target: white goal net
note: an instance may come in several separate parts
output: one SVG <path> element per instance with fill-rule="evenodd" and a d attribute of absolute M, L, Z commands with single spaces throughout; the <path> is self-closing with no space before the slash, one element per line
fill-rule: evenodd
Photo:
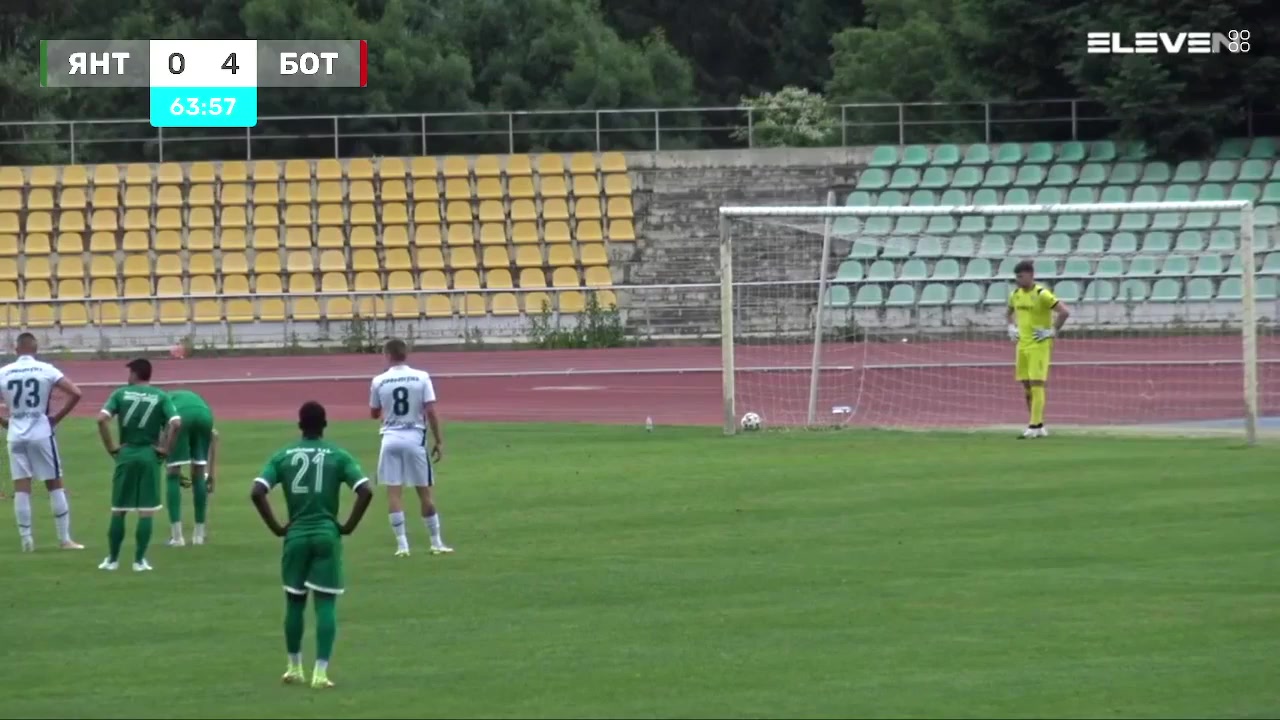
<path fill-rule="evenodd" d="M 1253 442 L 1258 418 L 1258 331 L 1277 316 L 1277 278 L 1256 274 L 1270 241 L 1266 229 L 1254 236 L 1254 208 L 1246 201 L 1216 202 L 975 206 L 817 207 L 721 207 L 721 326 L 725 432 L 734 433 L 744 413 L 760 414 L 766 427 L 1001 427 L 1027 424 L 1027 408 L 1013 375 L 1014 347 L 1004 331 L 1014 263 L 1032 260 L 1038 282 L 1052 288 L 1072 314 L 1053 351 L 1045 423 L 1051 427 L 1111 425 L 1238 429 Z M 1280 352 L 1263 333 L 1262 361 Z"/>

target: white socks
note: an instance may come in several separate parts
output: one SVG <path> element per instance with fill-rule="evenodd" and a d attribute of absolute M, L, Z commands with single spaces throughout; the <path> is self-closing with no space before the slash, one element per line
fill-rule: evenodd
<path fill-rule="evenodd" d="M 430 535 L 432 546 L 437 547 L 443 546 L 440 521 L 438 513 L 424 517 L 424 519 Z"/>
<path fill-rule="evenodd" d="M 55 527 L 60 542 L 65 543 L 71 542 L 69 505 L 64 488 L 60 488 L 49 492 L 51 508 L 54 516 Z M 28 526 L 29 522 L 29 494 L 28 496 Z"/>
<path fill-rule="evenodd" d="M 403 511 L 390 513 L 389 514 L 390 523 L 397 542 L 398 549 L 404 550 L 408 550 L 408 543 L 405 525 L 405 517 Z"/>
<path fill-rule="evenodd" d="M 30 498 L 30 493 L 18 492 L 14 492 L 14 510 L 20 536 L 23 540 L 29 540 L 32 536 L 32 522 Z"/>
<path fill-rule="evenodd" d="M 296 654 L 288 654 L 288 660 L 290 668 L 302 668 L 302 656 L 301 652 Z"/>
<path fill-rule="evenodd" d="M 183 530 L 183 526 L 181 522 L 176 522 L 171 524 L 171 539 L 175 541 L 184 540 Z"/>
<path fill-rule="evenodd" d="M 206 537 L 206 529 L 205 524 L 201 523 L 194 524 L 193 533 L 193 542 L 196 544 L 203 544 Z"/>

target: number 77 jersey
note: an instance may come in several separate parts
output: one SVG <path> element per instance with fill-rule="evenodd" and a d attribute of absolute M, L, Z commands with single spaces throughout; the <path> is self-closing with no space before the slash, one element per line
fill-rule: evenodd
<path fill-rule="evenodd" d="M 122 386 L 113 392 L 102 409 L 101 414 L 118 418 L 119 444 L 127 446 L 155 446 L 159 441 L 162 433 L 171 419 L 178 417 L 177 412 L 166 392 L 156 387 L 143 384 Z"/>

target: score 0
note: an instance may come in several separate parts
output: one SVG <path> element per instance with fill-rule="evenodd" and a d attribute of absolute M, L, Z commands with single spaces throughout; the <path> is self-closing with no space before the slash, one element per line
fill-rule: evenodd
<path fill-rule="evenodd" d="M 252 127 L 257 121 L 257 41 L 152 41 L 149 47 L 151 111 L 152 125 L 159 127 Z"/>

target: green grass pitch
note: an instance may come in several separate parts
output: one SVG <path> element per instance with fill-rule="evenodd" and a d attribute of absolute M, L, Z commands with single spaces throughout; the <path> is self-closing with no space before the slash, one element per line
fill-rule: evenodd
<path fill-rule="evenodd" d="M 38 552 L 22 556 L 14 530 L 1 543 L 5 717 L 35 717 L 892 716 L 1177 716 L 1270 717 L 1280 710 L 1280 447 L 1242 449 L 1221 441 L 1060 437 L 1032 443 L 983 434 L 769 433 L 724 439 L 714 429 L 452 424 L 438 492 L 451 557 L 430 558 L 422 523 L 410 522 L 415 556 L 396 560 L 380 490 L 362 527 L 347 543 L 348 594 L 339 602 L 339 635 L 331 693 L 281 685 L 283 596 L 278 576 L 279 544 L 260 524 L 246 497 L 264 458 L 295 434 L 289 423 L 222 423 L 223 455 L 208 547 L 167 548 L 167 521 L 159 514 L 150 575 L 96 570 L 105 550 L 110 465 L 89 421 L 70 421 L 60 434 L 81 554 L 57 551 L 44 490 L 33 496 Z M 372 423 L 338 423 L 329 432 L 374 471 L 377 441 Z M 309 668 L 315 643 L 310 607 L 304 650 Z M 132 517 L 123 558 L 133 551 Z"/>

